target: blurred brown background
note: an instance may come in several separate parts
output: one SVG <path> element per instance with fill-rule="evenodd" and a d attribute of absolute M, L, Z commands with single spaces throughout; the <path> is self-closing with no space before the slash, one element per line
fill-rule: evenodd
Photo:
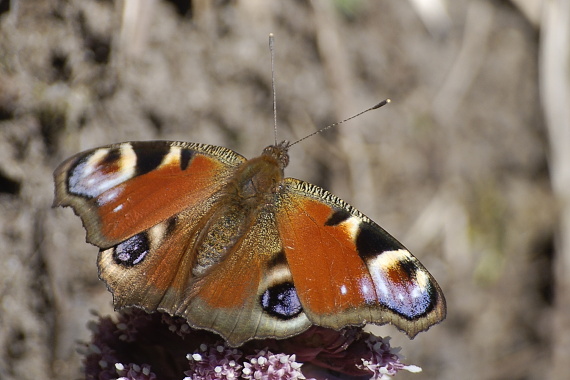
<path fill-rule="evenodd" d="M 570 2 L 566 0 L 490 1 L 447 0 L 372 1 L 358 0 L 270 1 L 65 0 L 0 2 L 0 379 L 68 379 L 81 377 L 76 340 L 87 340 L 91 309 L 103 314 L 111 312 L 111 296 L 97 277 L 95 247 L 86 244 L 81 222 L 70 209 L 50 209 L 53 193 L 52 172 L 59 162 L 78 151 L 112 142 L 152 139 L 185 140 L 226 146 L 252 158 L 273 141 L 271 81 L 267 36 L 272 31 L 276 37 L 276 77 L 279 138 L 293 140 L 360 111 L 389 96 L 394 103 L 294 146 L 287 174 L 323 186 L 365 213 L 398 238 L 422 261 L 442 286 L 448 301 L 448 319 L 411 341 L 390 326 L 381 327 L 380 334 L 393 336 L 392 344 L 402 346 L 408 362 L 424 367 L 423 374 L 400 374 L 402 379 L 564 379 L 570 368 L 570 30 Z"/>

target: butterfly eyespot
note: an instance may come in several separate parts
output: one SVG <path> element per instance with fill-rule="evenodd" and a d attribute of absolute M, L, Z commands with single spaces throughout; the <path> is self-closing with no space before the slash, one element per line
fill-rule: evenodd
<path fill-rule="evenodd" d="M 134 173 L 133 163 L 136 162 L 136 157 L 129 143 L 125 143 L 118 147 L 97 149 L 89 154 L 76 161 L 67 173 L 67 178 L 66 189 L 70 194 L 87 199 L 94 199 L 115 186 L 128 180 L 133 177 Z"/>
<path fill-rule="evenodd" d="M 407 250 L 399 250 L 395 251 L 385 251 L 374 258 L 368 258 L 367 265 L 376 287 L 379 303 L 408 320 L 412 321 L 431 312 L 437 301 L 438 293 L 427 272 L 419 270 L 418 264 Z"/>
<path fill-rule="evenodd" d="M 404 318 L 411 321 L 416 320 L 432 311 L 435 303 L 434 299 L 437 299 L 437 294 L 434 295 L 433 286 L 430 282 L 425 289 L 417 286 L 410 286 L 398 289 L 400 290 L 396 297 L 383 300 L 381 303 Z"/>
<path fill-rule="evenodd" d="M 70 169 L 67 183 L 68 191 L 72 194 L 90 199 L 95 197 L 108 189 L 103 186 L 96 186 L 102 177 L 112 181 L 113 172 L 117 171 L 117 166 L 121 156 L 118 149 L 112 149 L 108 151 L 100 151 L 95 153 L 80 160 Z M 96 162 L 98 170 L 93 170 L 92 165 L 94 165 L 92 161 Z"/>
<path fill-rule="evenodd" d="M 148 253 L 150 249 L 149 241 L 146 233 L 140 233 L 121 243 L 114 247 L 113 252 L 113 258 L 116 263 L 127 267 L 131 267 L 142 262 Z"/>
<path fill-rule="evenodd" d="M 261 306 L 267 313 L 280 319 L 291 319 L 298 315 L 302 312 L 302 307 L 295 288 L 291 282 L 286 282 L 268 288 L 261 296 Z"/>

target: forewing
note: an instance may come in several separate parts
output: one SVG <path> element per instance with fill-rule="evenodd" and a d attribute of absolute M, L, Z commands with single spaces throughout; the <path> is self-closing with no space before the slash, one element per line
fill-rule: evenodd
<path fill-rule="evenodd" d="M 163 141 L 149 141 L 147 142 L 127 142 L 94 149 L 80 153 L 63 162 L 54 172 L 55 184 L 55 195 L 54 206 L 71 206 L 80 217 L 87 231 L 87 241 L 102 248 L 108 248 L 150 228 L 186 209 L 198 207 L 222 187 L 238 165 L 245 161 L 243 157 L 226 148 L 200 144 Z"/>
<path fill-rule="evenodd" d="M 364 323 L 393 324 L 413 338 L 417 333 L 444 319 L 446 314 L 445 298 L 437 282 L 419 261 L 400 243 L 375 223 L 348 204 L 321 188 L 295 179 L 287 178 L 283 186 L 277 214 L 277 223 L 285 254 L 300 301 L 308 318 L 317 325 L 338 329 L 348 325 L 360 325 Z"/>

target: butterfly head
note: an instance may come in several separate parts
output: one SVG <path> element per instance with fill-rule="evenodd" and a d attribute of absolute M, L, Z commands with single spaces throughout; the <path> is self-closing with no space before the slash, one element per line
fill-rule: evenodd
<path fill-rule="evenodd" d="M 272 158 L 276 160 L 281 170 L 288 166 L 289 162 L 289 156 L 288 152 L 290 145 L 289 141 L 285 140 L 278 144 L 269 146 L 264 149 L 261 156 L 267 156 Z"/>

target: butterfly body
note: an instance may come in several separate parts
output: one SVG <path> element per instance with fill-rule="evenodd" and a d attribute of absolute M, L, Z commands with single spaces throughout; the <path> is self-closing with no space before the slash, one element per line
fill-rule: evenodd
<path fill-rule="evenodd" d="M 267 147 L 260 156 L 249 160 L 229 149 L 203 144 L 160 141 L 122 143 L 94 149 L 72 156 L 55 170 L 56 195 L 54 205 L 71 206 L 83 221 L 88 241 L 100 248 L 98 260 L 99 274 L 113 294 L 115 307 L 137 306 L 149 311 L 158 310 L 185 317 L 192 326 L 217 332 L 233 345 L 239 345 L 252 338 L 284 338 L 298 334 L 314 324 L 335 329 L 351 325 L 392 323 L 412 337 L 446 317 L 445 299 L 436 281 L 416 258 L 400 243 L 362 213 L 322 188 L 299 180 L 283 177 L 289 159 L 287 142 Z"/>

